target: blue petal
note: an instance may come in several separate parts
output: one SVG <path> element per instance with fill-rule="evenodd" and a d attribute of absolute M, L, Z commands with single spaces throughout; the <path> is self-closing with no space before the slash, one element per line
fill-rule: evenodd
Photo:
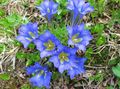
<path fill-rule="evenodd" d="M 56 68 L 58 68 L 60 64 L 60 62 L 57 56 L 53 56 L 48 60 L 53 63 Z"/>
<path fill-rule="evenodd" d="M 28 35 L 29 32 L 31 32 L 35 34 L 36 35 L 38 35 L 38 24 L 36 23 L 32 23 L 30 22 L 26 24 L 21 26 L 19 29 L 18 33 L 22 35 Z"/>
<path fill-rule="evenodd" d="M 41 41 L 45 41 L 50 37 L 53 35 L 50 33 L 51 32 L 47 30 L 43 33 L 45 34 L 40 35 L 39 38 Z"/>
<path fill-rule="evenodd" d="M 50 2 L 50 7 L 52 15 L 53 14 L 57 13 L 57 9 L 58 5 L 57 3 L 53 2 L 53 0 Z"/>
<path fill-rule="evenodd" d="M 81 36 L 87 36 L 91 34 L 89 30 L 81 30 L 80 33 Z"/>
<path fill-rule="evenodd" d="M 19 37 L 18 35 L 16 39 L 21 42 L 24 46 L 24 48 L 27 48 L 28 46 L 31 42 L 31 40 L 27 40 L 26 38 L 28 37 L 26 37 L 19 35 Z M 29 39 L 30 38 L 28 38 L 28 39 Z"/>
<path fill-rule="evenodd" d="M 69 74 L 71 79 L 75 78 L 73 77 L 77 75 L 85 72 L 84 65 L 84 61 L 85 63 L 86 58 L 80 58 L 76 57 L 76 58 L 73 62 L 77 64 L 72 65 L 70 69 L 68 69 L 68 76 Z"/>
<path fill-rule="evenodd" d="M 67 26 L 67 30 L 70 38 L 71 37 L 72 37 L 73 32 L 73 28 L 71 26 Z"/>
<path fill-rule="evenodd" d="M 84 23 L 80 23 L 82 24 L 78 25 L 77 24 L 78 28 L 77 30 L 80 31 L 84 30 L 84 26 L 85 27 Z"/>
<path fill-rule="evenodd" d="M 72 0 L 68 0 L 69 4 L 68 2 L 67 9 L 72 10 L 74 9 L 74 4 Z"/>
<path fill-rule="evenodd" d="M 68 49 L 70 54 L 72 55 L 76 55 L 76 51 L 79 49 L 76 48 L 72 48 Z"/>
<path fill-rule="evenodd" d="M 81 9 L 84 4 L 85 4 L 85 0 L 78 0 L 78 3 L 76 5 L 78 6 L 78 10 L 80 7 Z"/>
<path fill-rule="evenodd" d="M 52 55 L 55 54 L 55 51 L 50 51 L 50 52 L 45 50 L 41 52 L 40 55 L 41 58 L 47 57 Z"/>
<path fill-rule="evenodd" d="M 74 69 L 70 69 L 68 72 L 68 75 L 70 75 L 70 78 L 73 79 L 75 75 L 75 70 Z"/>
<path fill-rule="evenodd" d="M 95 9 L 91 6 L 89 5 L 91 4 L 87 3 L 83 6 L 82 11 L 83 11 L 82 14 L 84 14 L 84 15 L 88 13 L 93 11 Z"/>
<path fill-rule="evenodd" d="M 76 44 L 76 48 L 77 47 L 81 50 L 85 52 L 86 50 L 86 49 L 85 45 L 80 44 Z"/>
<path fill-rule="evenodd" d="M 71 66 L 69 62 L 63 62 L 63 64 L 60 64 L 58 70 L 59 68 L 59 72 L 62 73 L 66 70 L 68 70 Z"/>
<path fill-rule="evenodd" d="M 89 41 L 87 40 L 83 40 L 79 43 L 82 45 L 87 46 L 89 43 Z"/>
<path fill-rule="evenodd" d="M 32 27 L 31 31 L 37 36 L 38 36 L 38 23 L 36 21 L 35 23 L 31 23 L 30 26 L 31 29 Z"/>
<path fill-rule="evenodd" d="M 59 68 L 58 68 L 60 73 L 63 73 L 65 69 L 65 66 L 64 65 L 60 65 Z"/>
<path fill-rule="evenodd" d="M 72 39 L 69 39 L 68 41 L 68 45 L 74 45 L 74 41 L 73 43 Z"/>
<path fill-rule="evenodd" d="M 34 86 L 42 87 L 44 82 L 44 77 L 38 74 L 33 77 L 29 79 L 31 80 L 29 80 L 32 84 Z"/>
<path fill-rule="evenodd" d="M 36 8 L 40 10 L 42 16 L 45 16 L 46 14 L 46 10 L 45 12 L 44 7 L 41 3 L 41 6 L 37 6 Z"/>
<path fill-rule="evenodd" d="M 92 40 L 93 38 L 93 36 L 91 35 L 87 35 L 89 36 L 83 36 L 82 39 L 88 41 Z"/>
<path fill-rule="evenodd" d="M 87 36 L 89 37 L 86 36 L 84 37 L 82 37 L 82 41 L 79 43 L 85 46 L 87 46 L 88 45 L 90 40 L 92 40 L 92 37 Z"/>
<path fill-rule="evenodd" d="M 35 41 L 34 39 L 34 43 L 39 51 L 43 51 L 45 48 L 42 41 L 40 39 L 36 39 Z"/>
<path fill-rule="evenodd" d="M 44 87 L 45 85 L 48 89 L 50 85 L 50 82 L 52 74 L 53 73 L 49 72 L 45 74 L 47 75 L 44 76 L 44 82 L 43 85 L 44 83 Z"/>
<path fill-rule="evenodd" d="M 27 74 L 29 75 L 33 73 L 37 72 L 42 69 L 42 68 L 38 62 L 36 62 L 33 66 L 27 67 L 26 70 Z"/>
<path fill-rule="evenodd" d="M 19 34 L 24 35 L 28 32 L 28 29 L 26 25 L 22 25 L 19 29 L 18 32 Z"/>

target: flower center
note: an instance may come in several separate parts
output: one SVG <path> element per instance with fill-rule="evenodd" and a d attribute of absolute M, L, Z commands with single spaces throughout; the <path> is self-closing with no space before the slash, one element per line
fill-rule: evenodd
<path fill-rule="evenodd" d="M 68 61 L 68 54 L 64 52 L 61 52 L 59 55 L 60 62 L 63 63 L 64 61 Z"/>
<path fill-rule="evenodd" d="M 49 51 L 54 49 L 55 45 L 51 40 L 48 40 L 48 42 L 44 43 L 44 46 L 47 48 L 45 49 Z"/>
<path fill-rule="evenodd" d="M 29 32 L 29 34 L 34 40 L 35 36 L 32 32 Z"/>
<path fill-rule="evenodd" d="M 47 8 L 47 12 L 50 13 L 50 10 L 51 9 Z"/>
<path fill-rule="evenodd" d="M 32 41 L 32 39 L 27 37 L 25 39 L 29 41 Z"/>
<path fill-rule="evenodd" d="M 42 71 L 39 71 L 38 75 L 40 76 L 45 74 L 44 70 L 40 70 Z"/>
<path fill-rule="evenodd" d="M 72 36 L 72 40 L 74 43 L 78 43 L 82 41 L 81 40 L 83 39 L 79 38 L 78 39 L 79 33 L 76 34 Z"/>
<path fill-rule="evenodd" d="M 41 76 L 44 72 L 42 69 L 40 72 Z"/>

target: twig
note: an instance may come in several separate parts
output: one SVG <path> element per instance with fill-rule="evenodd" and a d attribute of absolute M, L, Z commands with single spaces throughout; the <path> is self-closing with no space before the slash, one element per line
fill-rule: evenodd
<path fill-rule="evenodd" d="M 103 66 L 105 67 L 99 66 L 100 67 L 96 66 L 97 67 L 93 66 L 85 65 L 86 68 L 97 69 L 107 69 L 109 67 L 105 66 L 107 67 Z"/>

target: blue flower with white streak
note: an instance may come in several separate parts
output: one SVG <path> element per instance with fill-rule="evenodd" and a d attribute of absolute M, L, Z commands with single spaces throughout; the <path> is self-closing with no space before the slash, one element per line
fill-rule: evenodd
<path fill-rule="evenodd" d="M 68 43 L 69 45 L 73 45 L 83 51 L 87 50 L 86 49 L 87 44 L 88 45 L 90 40 L 92 40 L 93 36 L 91 34 L 89 30 L 85 30 L 84 25 L 84 23 L 81 23 L 83 24 L 72 26 L 68 26 L 67 29 L 69 34 L 69 38 Z"/>
<path fill-rule="evenodd" d="M 32 66 L 26 68 L 26 70 L 28 75 L 33 74 L 34 76 L 29 79 L 29 80 L 33 86 L 41 87 L 45 86 L 43 87 L 49 88 L 50 84 L 50 80 L 51 80 L 52 73 L 48 71 L 47 67 L 45 65 L 44 67 L 42 66 L 37 62 Z"/>
<path fill-rule="evenodd" d="M 21 42 L 24 46 L 24 48 L 27 48 L 29 44 L 35 40 L 35 39 L 39 37 L 38 30 L 38 24 L 36 23 L 30 23 L 32 22 L 29 23 L 25 25 L 23 25 L 20 27 L 18 32 L 19 34 L 16 39 Z"/>
<path fill-rule="evenodd" d="M 85 72 L 84 65 L 85 60 L 86 62 L 86 58 L 79 58 L 74 56 L 73 58 L 75 60 L 73 61 L 75 65 L 76 63 L 76 65 L 71 66 L 71 68 L 67 70 L 68 74 L 68 76 L 69 74 L 71 79 L 72 79 L 77 75 Z"/>
<path fill-rule="evenodd" d="M 68 2 L 67 9 L 73 11 L 73 19 L 72 20 L 74 24 L 74 22 L 77 18 L 77 17 L 81 19 L 82 17 L 88 13 L 93 11 L 95 9 L 89 4 L 91 3 L 89 3 L 84 0 L 68 0 Z"/>
<path fill-rule="evenodd" d="M 40 11 L 42 16 L 46 16 L 48 20 L 49 22 L 53 16 L 53 14 L 57 13 L 58 9 L 57 11 L 58 4 L 56 3 L 52 0 L 43 0 L 45 1 L 41 3 L 39 7 L 38 5 L 37 7 Z"/>
<path fill-rule="evenodd" d="M 49 61 L 53 63 L 56 68 L 58 68 L 59 72 L 62 73 L 66 70 L 70 69 L 72 65 L 73 66 L 77 64 L 74 64 L 74 60 L 73 57 L 75 56 L 77 49 L 75 48 L 62 47 L 61 49 L 63 50 L 61 50 L 52 56 L 49 60 Z"/>
<path fill-rule="evenodd" d="M 40 35 L 39 38 L 34 41 L 34 43 L 39 51 L 41 52 L 40 55 L 41 58 L 46 57 L 53 55 L 58 51 L 60 50 L 62 45 L 61 44 L 59 40 L 52 34 L 51 35 L 50 31 L 46 30 L 45 33 Z"/>

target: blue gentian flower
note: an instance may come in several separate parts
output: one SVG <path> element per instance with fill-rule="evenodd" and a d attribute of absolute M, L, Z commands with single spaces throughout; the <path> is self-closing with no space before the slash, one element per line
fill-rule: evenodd
<path fill-rule="evenodd" d="M 75 56 L 77 49 L 76 48 L 72 48 L 65 47 L 61 48 L 63 50 L 61 50 L 52 56 L 49 60 L 49 61 L 53 63 L 56 68 L 58 68 L 59 72 L 62 73 L 66 70 L 72 68 L 70 67 L 74 65 L 73 55 L 74 56 Z"/>
<path fill-rule="evenodd" d="M 45 86 L 43 87 L 49 88 L 51 78 L 52 74 L 52 73 L 48 71 L 47 67 L 45 65 L 44 67 L 39 64 L 40 63 L 35 63 L 35 65 L 31 66 L 26 68 L 27 74 L 33 74 L 34 76 L 29 79 L 31 83 L 33 86 L 41 87 Z"/>
<path fill-rule="evenodd" d="M 81 23 L 83 24 L 72 26 L 68 26 L 67 29 L 69 34 L 69 38 L 68 43 L 70 45 L 74 45 L 74 46 L 79 48 L 80 50 L 85 51 L 86 49 L 87 44 L 88 46 L 90 39 L 91 41 L 93 37 L 92 36 L 89 30 L 85 30 L 84 25 L 84 23 Z"/>
<path fill-rule="evenodd" d="M 29 75 L 33 73 L 39 72 L 39 69 L 40 71 L 43 67 L 37 62 L 32 66 L 26 68 L 27 73 L 26 71 L 27 75 Z"/>
<path fill-rule="evenodd" d="M 37 7 L 40 11 L 42 16 L 45 16 L 49 19 L 47 20 L 50 21 L 53 15 L 53 14 L 57 13 L 57 10 L 58 4 L 56 3 L 52 0 L 44 0 L 44 2 L 42 2 L 40 6 L 37 6 Z"/>
<path fill-rule="evenodd" d="M 25 25 L 22 25 L 19 29 L 18 34 L 19 32 L 19 37 L 18 35 L 16 39 L 21 42 L 24 46 L 24 48 L 27 48 L 30 43 L 32 42 L 39 36 L 38 31 L 38 24 L 36 23 L 31 23 L 31 22 Z"/>
<path fill-rule="evenodd" d="M 61 49 L 61 45 L 62 46 L 59 40 L 52 34 L 47 30 L 46 29 L 45 33 L 40 35 L 39 38 L 34 41 L 34 43 L 39 51 L 41 52 L 40 55 L 41 58 L 50 56 L 54 54 Z"/>
<path fill-rule="evenodd" d="M 68 76 L 69 74 L 71 79 L 72 79 L 77 75 L 85 72 L 84 65 L 84 61 L 85 63 L 86 58 L 79 58 L 74 56 L 73 58 L 75 60 L 73 61 L 75 65 L 76 63 L 76 65 L 71 66 L 71 68 L 67 70 L 68 74 Z"/>
<path fill-rule="evenodd" d="M 93 11 L 95 9 L 91 6 L 90 5 L 90 4 L 84 0 L 68 0 L 68 2 L 67 9 L 71 10 L 73 13 L 73 20 L 72 18 L 73 22 L 74 24 L 74 22 L 77 18 L 78 16 L 78 20 L 80 17 L 80 19 L 85 15 L 88 13 Z"/>

